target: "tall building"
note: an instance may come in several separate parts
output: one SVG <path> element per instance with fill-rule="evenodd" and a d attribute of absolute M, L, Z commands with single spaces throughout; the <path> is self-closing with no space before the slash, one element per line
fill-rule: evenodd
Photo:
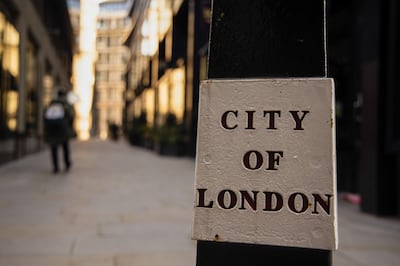
<path fill-rule="evenodd" d="M 0 163 L 42 149 L 43 126 L 42 115 L 44 107 L 53 96 L 55 87 L 60 86 L 71 89 L 70 83 L 72 68 L 73 34 L 67 8 L 66 1 L 40 0 L 0 0 Z"/>
<path fill-rule="evenodd" d="M 108 135 L 108 128 L 110 124 L 122 125 L 122 114 L 124 105 L 123 94 L 125 87 L 125 80 L 124 76 L 126 65 L 128 50 L 123 44 L 122 40 L 130 26 L 130 20 L 127 15 L 133 0 L 68 0 L 71 19 L 76 36 L 76 44 L 74 66 L 74 76 L 73 81 L 75 90 L 81 99 L 77 105 L 77 120 L 78 138 L 87 140 L 91 135 L 99 136 L 104 140 Z"/>
<path fill-rule="evenodd" d="M 199 79 L 205 78 L 210 8 L 210 0 L 195 1 L 191 0 L 149 0 L 147 1 L 135 1 L 130 13 L 133 23 L 132 29 L 125 43 L 131 51 L 131 56 L 127 68 L 127 82 L 125 120 L 125 131 L 132 143 L 151 147 L 160 153 L 194 154 L 195 150 Z"/>
<path fill-rule="evenodd" d="M 97 38 L 96 42 L 97 58 L 95 69 L 96 73 L 95 84 L 95 104 L 93 122 L 96 133 L 103 139 L 107 138 L 109 125 L 114 124 L 120 126 L 122 125 L 122 117 L 124 106 L 123 94 L 125 89 L 125 73 L 129 50 L 123 44 L 123 38 L 127 33 L 130 27 L 130 19 L 128 15 L 130 1 L 114 1 L 112 2 L 105 2 L 100 4 L 100 11 L 97 20 Z"/>

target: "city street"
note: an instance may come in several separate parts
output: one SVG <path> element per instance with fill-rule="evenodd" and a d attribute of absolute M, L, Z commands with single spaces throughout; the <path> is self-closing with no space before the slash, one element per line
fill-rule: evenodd
<path fill-rule="evenodd" d="M 183 157 L 162 157 L 151 151 L 131 146 L 122 140 L 115 142 L 109 141 L 92 140 L 85 142 L 73 142 L 71 146 L 73 165 L 70 172 L 62 172 L 56 175 L 51 172 L 50 155 L 48 150 L 25 157 L 19 160 L 0 166 L 0 266 L 154 266 L 186 266 L 195 265 L 196 242 L 191 239 L 194 174 L 194 159 Z M 382 218 L 360 213 L 357 206 L 339 199 L 339 250 L 334 253 L 334 266 L 358 266 L 377 265 L 394 266 L 400 264 L 400 220 L 392 218 Z"/>

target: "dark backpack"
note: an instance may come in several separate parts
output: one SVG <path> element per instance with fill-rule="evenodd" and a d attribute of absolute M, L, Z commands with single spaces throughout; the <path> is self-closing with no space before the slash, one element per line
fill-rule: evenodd
<path fill-rule="evenodd" d="M 50 104 L 48 108 L 46 110 L 44 116 L 45 125 L 48 129 L 49 130 L 57 131 L 66 129 L 66 112 L 63 104 L 58 102 L 55 102 Z"/>

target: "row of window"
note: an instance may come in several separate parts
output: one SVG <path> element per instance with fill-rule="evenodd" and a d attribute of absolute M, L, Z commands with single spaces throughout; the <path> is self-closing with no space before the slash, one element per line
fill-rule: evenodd
<path fill-rule="evenodd" d="M 112 18 L 107 19 L 103 18 L 98 20 L 97 25 L 97 29 L 111 29 L 126 28 L 130 23 L 130 18 L 126 17 L 128 18 Z"/>
<path fill-rule="evenodd" d="M 4 14 L 0 10 L 0 139 L 7 139 L 16 131 L 18 122 L 18 107 L 20 99 L 19 92 L 20 71 L 19 58 L 20 35 L 15 26 L 10 23 Z M 37 57 L 38 49 L 35 41 L 30 38 L 28 38 L 25 52 L 26 60 L 26 68 L 24 80 L 26 87 L 24 103 L 25 105 L 24 121 L 25 125 L 25 132 L 30 136 L 37 135 L 39 114 L 38 113 L 38 55 Z"/>
<path fill-rule="evenodd" d="M 126 64 L 128 59 L 126 54 L 124 53 L 99 53 L 98 56 L 97 63 L 104 64 Z"/>
<path fill-rule="evenodd" d="M 125 74 L 121 71 L 96 71 L 96 81 L 104 82 L 107 81 L 115 82 L 124 81 L 125 79 Z"/>
<path fill-rule="evenodd" d="M 123 98 L 123 92 L 122 94 L 121 90 L 116 90 L 112 88 L 108 88 L 107 90 L 102 90 L 97 92 L 97 95 L 99 102 L 110 102 L 115 101 L 122 102 Z"/>
<path fill-rule="evenodd" d="M 18 32 L 14 26 L 7 20 L 4 14 L 0 12 L 0 140 L 11 136 L 12 132 L 16 131 L 17 123 L 17 114 L 19 94 L 18 89 L 19 63 L 19 47 L 20 37 Z"/>
<path fill-rule="evenodd" d="M 120 36 L 98 36 L 97 39 L 97 43 L 96 41 L 97 48 L 102 48 L 113 47 L 122 46 L 122 41 Z"/>

